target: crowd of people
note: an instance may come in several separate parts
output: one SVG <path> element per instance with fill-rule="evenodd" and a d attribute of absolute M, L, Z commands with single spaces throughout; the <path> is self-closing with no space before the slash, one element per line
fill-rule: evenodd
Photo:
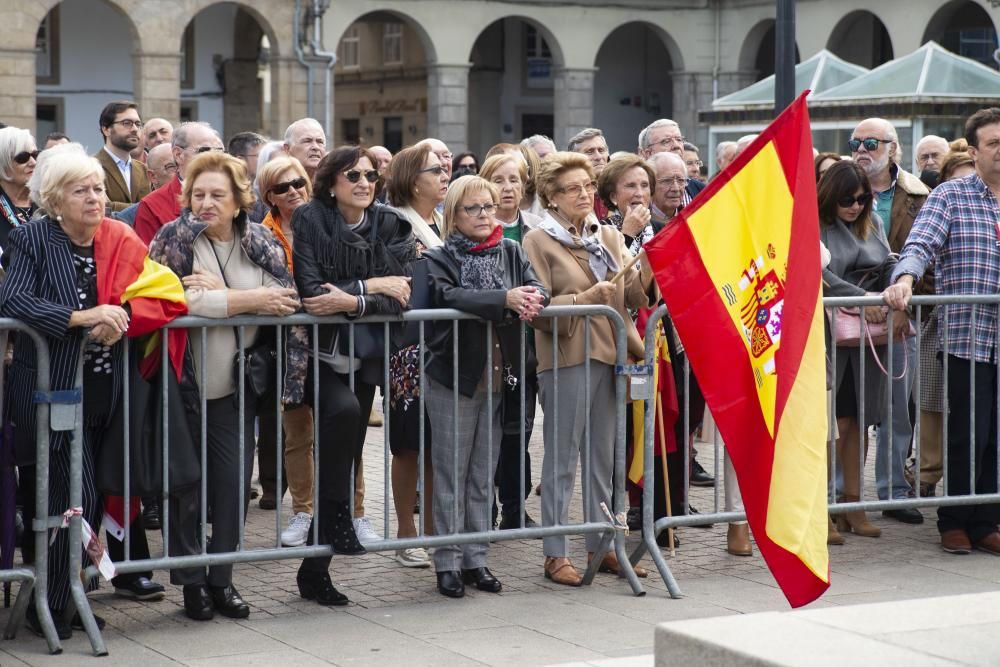
<path fill-rule="evenodd" d="M 382 146 L 328 148 L 323 127 L 310 117 L 292 122 L 281 141 L 242 131 L 227 143 L 205 122 L 142 121 L 136 103 L 108 103 L 98 119 L 104 146 L 92 156 L 63 134 L 49 135 L 41 152 L 28 130 L 0 128 L 0 237 L 5 275 L 0 290 L 0 315 L 22 319 L 47 338 L 52 390 L 72 388 L 82 348 L 84 368 L 83 517 L 106 530 L 105 543 L 113 561 L 125 560 L 125 533 L 133 561 L 150 557 L 144 529 L 166 528 L 171 556 L 232 552 L 239 548 L 257 455 L 263 510 L 274 510 L 289 492 L 292 511 L 282 545 L 328 544 L 334 554 L 357 555 L 382 538 L 364 512 L 363 448 L 379 389 L 386 398 L 397 538 L 534 527 L 524 503 L 535 486 L 528 450 L 536 404 L 544 411 L 540 525 L 566 524 L 578 466 L 582 466 L 586 521 L 603 521 L 602 503 L 611 504 L 615 433 L 616 332 L 607 318 L 537 318 L 546 305 L 609 305 L 624 318 L 629 357 L 644 357 L 637 320 L 661 302 L 648 263 L 630 261 L 704 189 L 707 169 L 698 149 L 669 118 L 643 128 L 633 149 L 611 153 L 601 129 L 583 129 L 562 150 L 541 134 L 492 147 L 482 159 L 429 137 L 394 154 Z M 996 493 L 996 311 L 966 306 L 924 308 L 919 322 L 908 302 L 912 293 L 995 295 L 1000 284 L 1000 108 L 973 114 L 963 141 L 927 136 L 915 147 L 919 176 L 903 170 L 901 145 L 891 122 L 869 118 L 855 127 L 844 153 L 819 153 L 815 159 L 825 295 L 850 296 L 884 293 L 886 306 L 864 309 L 866 322 L 896 332 L 890 368 L 885 343 L 848 347 L 837 336 L 837 313 L 827 335 L 831 380 L 831 484 L 845 503 L 860 499 L 869 426 L 876 429 L 875 487 L 879 500 L 933 495 L 944 476 L 949 494 Z M 122 413 L 121 393 L 138 379 L 171 388 L 169 486 L 129 499 L 106 481 L 103 462 L 122 451 L 122 424 L 146 416 Z M 696 460 L 693 445 L 706 409 L 696 378 L 683 380 L 684 350 L 667 317 L 663 323 L 680 403 L 691 415 L 672 426 L 678 447 L 656 471 L 655 516 L 694 513 L 685 490 L 717 482 Z M 183 313 L 223 320 L 240 314 L 399 315 L 410 307 L 466 310 L 479 318 L 428 326 L 423 348 L 404 326 L 219 327 L 162 335 L 160 327 Z M 34 513 L 36 352 L 27 337 L 17 336 L 9 363 L 4 414 L 16 437 L 20 501 L 27 526 Z M 400 566 L 435 568 L 439 593 L 462 598 L 466 584 L 493 593 L 503 588 L 488 566 L 488 542 L 396 551 Z M 173 568 L 170 582 L 183 587 L 184 611 L 192 619 L 248 616 L 250 609 L 232 584 L 232 565 Z M 1000 556 L 997 504 L 940 508 L 942 547 L 953 554 L 981 549 Z M 65 618 L 69 599 L 68 541 L 60 530 L 50 547 L 48 600 L 60 637 L 68 637 L 80 618 Z M 301 596 L 327 606 L 348 604 L 329 576 L 330 556 L 304 558 L 296 579 Z M 54 431 L 50 440 L 49 504 L 55 514 L 68 507 L 69 437 Z M 558 584 L 581 585 L 565 535 L 544 537 L 542 575 Z M 152 602 L 165 594 L 150 571 L 116 576 L 115 594 Z M 845 532 L 876 538 L 880 532 L 860 510 L 830 518 L 829 543 L 843 543 Z M 725 548 L 736 556 L 754 553 L 746 522 L 730 524 Z M 713 157 L 720 172 L 753 142 L 752 135 L 719 144 Z M 724 457 L 726 510 L 743 508 L 728 456 Z M 260 387 L 255 369 L 280 356 L 282 375 Z M 631 486 L 628 522 L 642 526 L 640 490 Z M 883 514 L 906 524 L 925 520 L 917 509 L 890 509 Z M 613 553 L 603 556 L 599 571 L 619 574 L 622 568 Z M 911 462 L 915 418 L 921 423 L 920 460 Z M 588 559 L 600 552 L 601 535 L 588 534 Z M 918 353 L 922 371 L 919 397 L 911 394 Z M 160 522 L 160 497 L 169 503 L 169 525 Z M 21 555 L 32 563 L 32 540 L 25 539 Z M 28 627 L 40 633 L 39 618 L 29 611 Z M 676 547 L 676 536 L 663 535 L 660 545 Z M 162 344 L 171 363 L 158 369 Z M 885 398 L 892 381 L 892 421 Z M 919 351 L 912 332 L 924 330 Z M 950 344 L 940 352 L 938 331 Z"/>

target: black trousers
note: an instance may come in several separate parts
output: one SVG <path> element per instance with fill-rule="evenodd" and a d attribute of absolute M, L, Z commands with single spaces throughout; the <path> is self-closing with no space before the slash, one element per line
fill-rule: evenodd
<path fill-rule="evenodd" d="M 207 470 L 202 471 L 206 478 L 207 500 L 213 515 L 211 540 L 207 553 L 222 553 L 235 551 L 239 543 L 240 524 L 239 519 L 240 503 L 243 502 L 244 520 L 249 502 L 250 483 L 253 465 L 254 437 L 253 426 L 255 407 L 253 398 L 246 399 L 244 414 L 244 443 L 239 442 L 239 408 L 234 395 L 206 401 L 207 440 L 206 445 Z M 169 546 L 171 555 L 191 555 L 201 553 L 200 532 L 200 484 L 182 492 L 170 495 Z M 209 568 L 199 567 L 173 569 L 170 576 L 171 582 L 176 585 L 206 584 L 219 587 L 231 585 L 232 565 L 216 565 Z M 239 455 L 241 443 L 243 450 L 243 474 L 244 497 L 240 498 L 239 490 L 240 482 Z"/>
<path fill-rule="evenodd" d="M 945 471 L 949 495 L 988 494 L 997 493 L 997 364 L 976 363 L 949 354 L 947 386 L 949 411 L 948 418 L 947 466 Z M 996 531 L 1000 522 L 1000 504 L 991 504 L 939 507 L 938 512 L 938 528 L 941 533 L 954 529 L 964 529 L 973 543 Z M 970 409 L 974 406 L 974 432 L 970 427 Z M 973 484 L 970 488 L 970 469 L 972 473 Z M 973 402 L 971 387 L 975 392 Z"/>
<path fill-rule="evenodd" d="M 139 516 L 131 517 L 132 521 L 131 526 L 125 530 L 130 531 L 129 550 L 129 560 L 146 560 L 150 558 L 150 554 L 142 517 L 139 511 Z M 107 548 L 108 554 L 112 561 L 120 562 L 125 560 L 125 542 L 106 532 Z M 141 577 L 152 578 L 152 571 L 143 571 L 125 574 L 121 574 L 113 578 L 111 582 L 114 587 L 122 587 L 127 586 Z"/>
<path fill-rule="evenodd" d="M 319 490 L 318 505 L 313 511 L 318 514 L 320 543 L 329 543 L 334 507 L 339 503 L 349 503 L 352 497 L 352 484 L 355 466 L 360 462 L 376 385 L 363 381 L 360 373 L 356 374 L 354 392 L 350 388 L 350 376 L 336 373 L 327 363 L 319 362 L 319 396 L 313 398 L 311 374 L 307 382 L 307 396 L 318 414 L 319 428 L 316 437 L 319 448 L 319 458 L 316 473 Z M 304 559 L 302 569 L 307 571 L 326 572 L 332 559 L 329 555 Z"/>
<path fill-rule="evenodd" d="M 282 423 L 281 414 L 276 405 L 275 392 L 271 390 L 257 401 L 258 432 L 257 443 L 258 476 L 261 487 L 262 497 L 274 499 L 279 504 L 287 488 L 287 478 L 284 467 L 283 456 L 279 456 L 277 444 L 277 427 Z M 280 461 L 282 472 L 282 486 L 281 493 L 276 493 L 277 467 Z"/>
<path fill-rule="evenodd" d="M 537 377 L 532 373 L 526 378 L 525 393 L 525 410 L 527 414 L 524 443 L 524 469 L 522 474 L 520 463 L 521 441 L 519 432 L 509 433 L 505 431 L 502 437 L 494 482 L 497 487 L 497 495 L 505 515 L 520 517 L 524 510 L 524 501 L 530 494 L 532 489 L 531 472 L 531 460 L 528 450 L 532 432 L 532 425 L 537 397 Z M 520 412 L 520 391 L 513 392 L 517 405 L 517 412 Z M 521 479 L 525 489 L 521 494 Z"/>

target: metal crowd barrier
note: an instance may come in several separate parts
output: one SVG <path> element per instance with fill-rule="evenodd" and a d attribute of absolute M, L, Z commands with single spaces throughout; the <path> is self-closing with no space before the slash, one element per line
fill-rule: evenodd
<path fill-rule="evenodd" d="M 625 441 L 626 376 L 642 372 L 627 363 L 626 330 L 621 316 L 608 306 L 550 306 L 538 316 L 553 319 L 553 337 L 558 338 L 559 318 L 584 317 L 585 385 L 590 384 L 591 318 L 607 318 L 613 326 L 616 341 L 614 474 L 610 512 L 614 516 L 590 516 L 587 507 L 589 483 L 582 479 L 583 522 L 531 527 L 520 528 L 445 535 L 426 535 L 421 511 L 417 537 L 390 539 L 390 459 L 389 440 L 391 430 L 389 377 L 390 325 L 402 322 L 417 324 L 419 349 L 425 350 L 426 323 L 448 321 L 455 329 L 454 358 L 460 354 L 458 321 L 477 318 L 454 309 L 412 310 L 401 317 L 373 316 L 352 320 L 342 316 L 314 317 L 302 314 L 287 317 L 241 316 L 222 320 L 183 316 L 166 328 L 187 328 L 190 340 L 215 327 L 235 327 L 242 342 L 245 326 L 274 327 L 279 350 L 289 326 L 300 325 L 310 327 L 312 383 L 314 406 L 320 403 L 318 327 L 323 324 L 347 324 L 350 357 L 354 354 L 357 325 L 383 324 L 384 339 L 383 410 L 385 417 L 383 540 L 365 545 L 368 551 L 387 551 L 406 548 L 542 538 L 547 536 L 601 534 L 601 545 L 584 573 L 584 584 L 591 583 L 607 550 L 613 548 L 622 566 L 622 574 L 635 595 L 645 594 L 626 552 L 624 529 L 626 452 Z M 314 408 L 314 469 L 312 546 L 285 547 L 280 542 L 283 520 L 280 501 L 276 507 L 274 547 L 249 549 L 245 542 L 245 508 L 241 502 L 238 550 L 227 553 L 207 553 L 207 502 L 201 502 L 201 553 L 190 555 L 170 554 L 169 460 L 170 436 L 167 426 L 167 375 L 169 364 L 167 345 L 161 345 L 159 380 L 163 388 L 163 492 L 160 497 L 163 531 L 163 555 L 131 560 L 131 508 L 124 502 L 124 560 L 115 564 L 117 574 L 156 570 L 331 555 L 332 547 L 319 543 L 319 464 L 323 439 L 331 435 L 319 431 L 319 410 Z M 71 507 L 81 506 L 82 426 L 82 390 L 48 393 L 48 357 L 45 339 L 18 321 L 0 320 L 0 327 L 26 332 L 38 345 L 38 481 L 36 502 L 39 516 L 48 517 L 48 430 L 75 430 L 71 456 Z M 5 636 L 12 637 L 22 621 L 34 581 L 36 607 L 52 653 L 62 651 L 47 607 L 47 530 L 62 525 L 62 516 L 35 522 L 36 568 L 21 568 L 0 573 L 0 581 L 19 578 L 23 583 Z M 81 577 L 72 575 L 72 602 L 80 613 L 95 655 L 105 655 L 107 651 L 88 603 Z M 80 572 L 82 562 L 80 515 L 70 518 L 70 572 Z M 525 498 L 524 472 L 526 383 L 519 377 L 521 409 L 520 430 L 520 497 Z M 124 466 L 124 497 L 130 497 L 129 425 L 126 417 L 122 442 Z M 282 489 L 283 431 L 280 417 L 277 421 L 276 489 Z M 203 473 L 206 465 L 206 397 L 201 393 L 200 453 Z M 420 419 L 419 482 L 423 489 L 426 436 Z M 279 353 L 277 361 L 275 409 L 279 409 L 284 359 Z M 420 416 L 424 415 L 426 388 L 423 353 L 420 357 Z M 579 387 L 558 388 L 559 346 L 553 352 L 556 391 L 577 391 Z M 590 429 L 585 430 L 580 462 L 591 457 Z M 525 330 L 519 323 L 521 364 L 523 369 L 527 340 Z M 487 368 L 492 367 L 492 327 L 487 327 Z M 201 386 L 205 384 L 207 346 L 201 345 Z M 243 432 L 244 403 L 240 401 L 240 443 L 254 434 Z M 121 408 L 129 415 L 130 394 L 126 381 Z M 487 373 L 490 414 L 493 400 L 492 374 Z M 202 474 L 200 484 L 201 499 L 207 498 L 207 478 Z M 241 499 L 247 497 L 244 479 L 240 473 L 239 490 Z M 82 387 L 83 355 L 81 351 L 77 386 Z M 244 448 L 240 446 L 238 470 L 244 470 Z M 241 372 L 238 389 L 240 397 L 247 389 Z M 96 566 L 85 568 L 85 576 L 97 576 Z M 123 339 L 126 360 L 133 341 Z M 350 387 L 353 392 L 356 372 L 350 372 Z M 492 474 L 489 489 L 495 494 Z"/>
<path fill-rule="evenodd" d="M 912 381 L 912 400 L 918 413 L 912 429 L 911 450 L 915 464 L 913 476 L 914 497 L 880 499 L 866 496 L 865 487 L 867 428 L 865 424 L 865 380 L 867 373 L 884 373 L 865 359 L 872 351 L 864 341 L 858 364 L 859 413 L 857 418 L 861 445 L 859 453 L 859 501 L 848 502 L 838 499 L 836 449 L 833 434 L 835 391 L 828 396 L 827 414 L 830 424 L 828 446 L 831 474 L 828 494 L 830 515 L 857 511 L 877 511 L 1000 503 L 1000 466 L 996 469 L 998 493 L 975 493 L 975 437 L 973 429 L 970 441 L 969 494 L 951 495 L 949 491 L 948 458 L 948 359 L 951 348 L 948 332 L 949 312 L 955 306 L 971 306 L 970 327 L 976 331 L 977 320 L 986 309 L 998 310 L 1000 295 L 953 295 L 948 296 L 914 296 L 911 301 L 911 320 L 915 325 L 915 352 L 906 361 Z M 648 550 L 672 598 L 680 598 L 682 593 L 656 542 L 656 537 L 663 531 L 673 528 L 745 521 L 746 513 L 721 507 L 723 444 L 716 429 L 713 439 L 712 467 L 715 479 L 712 510 L 664 517 L 654 521 L 654 438 L 655 396 L 645 399 L 645 422 L 643 508 L 643 539 L 631 556 L 632 562 L 637 562 Z M 942 398 L 943 405 L 941 443 L 943 495 L 924 496 L 919 493 L 921 481 L 921 383 L 925 376 L 920 353 L 923 333 L 924 314 L 935 308 L 941 330 Z M 835 316 L 836 307 L 859 307 L 864 337 L 864 312 L 866 308 L 885 306 L 881 296 L 862 297 L 831 297 L 822 299 L 829 323 Z M 891 454 L 894 393 L 904 389 L 905 378 L 886 379 L 885 406 L 880 428 L 890 429 L 886 452 L 876 450 L 873 459 Z M 645 336 L 647 373 L 651 373 L 655 357 L 654 334 L 668 311 L 662 305 L 648 321 Z M 684 402 L 680 407 L 685 433 L 690 433 L 690 394 L 691 370 L 686 355 L 683 362 Z M 889 326 L 889 340 L 885 345 L 885 370 L 892 376 L 896 340 Z M 975 422 L 975 374 L 970 377 L 970 430 Z M 828 338 L 827 363 L 836 369 L 838 349 Z M 689 442 L 677 443 L 683 455 L 683 470 L 690 471 Z M 886 479 L 890 495 L 894 487 L 893 467 L 890 460 Z M 684 474 L 684 498 L 690 498 L 689 476 Z M 997 373 L 997 408 L 1000 413 L 1000 377 Z M 1000 330 L 999 326 L 995 348 L 1000 353 Z M 999 419 L 995 438 L 1000 444 L 1000 423 Z"/>

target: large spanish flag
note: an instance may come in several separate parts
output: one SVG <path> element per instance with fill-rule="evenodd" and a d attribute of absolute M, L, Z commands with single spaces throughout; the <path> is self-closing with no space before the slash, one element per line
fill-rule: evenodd
<path fill-rule="evenodd" d="M 817 203 L 808 112 L 804 92 L 725 170 L 645 248 L 670 313 L 735 467 L 750 526 L 759 548 L 780 587 L 794 608 L 818 598 L 829 587 L 827 496 L 825 362 Z"/>

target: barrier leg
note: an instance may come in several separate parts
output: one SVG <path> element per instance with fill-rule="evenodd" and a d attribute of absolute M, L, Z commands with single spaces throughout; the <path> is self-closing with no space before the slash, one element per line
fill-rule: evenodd
<path fill-rule="evenodd" d="M 599 567 L 610 547 L 613 537 L 613 532 L 609 531 L 602 534 L 602 539 L 597 551 L 595 551 L 593 557 L 588 564 L 583 576 L 582 581 L 582 585 L 590 585 L 598 571 Z"/>
<path fill-rule="evenodd" d="M 14 639 L 23 622 L 26 613 L 31 599 L 31 594 L 34 587 L 34 577 L 30 576 L 22 579 L 19 591 L 3 634 L 3 638 L 7 640 Z"/>

